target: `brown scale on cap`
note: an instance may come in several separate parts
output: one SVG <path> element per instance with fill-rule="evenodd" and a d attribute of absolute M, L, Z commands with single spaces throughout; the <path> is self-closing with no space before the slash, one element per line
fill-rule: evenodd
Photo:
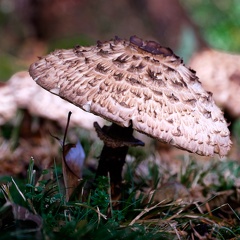
<path fill-rule="evenodd" d="M 130 42 L 135 45 L 139 47 L 141 49 L 145 51 L 156 55 L 160 54 L 165 56 L 169 56 L 174 55 L 171 49 L 169 48 L 162 47 L 159 43 L 152 41 L 145 41 L 145 42 L 141 39 L 136 36 L 132 36 L 131 38 L 130 36 Z"/>
<path fill-rule="evenodd" d="M 32 64 L 30 68 L 30 75 L 40 86 L 80 107 L 86 111 L 91 112 L 123 127 L 128 127 L 132 124 L 133 129 L 165 142 L 170 143 L 180 148 L 202 155 L 212 155 L 216 153 L 222 156 L 226 155 L 231 145 L 228 128 L 222 113 L 212 100 L 212 95 L 203 89 L 194 71 L 186 67 L 179 58 L 170 50 L 153 41 L 145 41 L 133 35 L 129 41 L 117 38 L 104 42 L 98 42 L 95 46 L 85 47 L 79 46 L 73 49 L 65 50 L 57 50 Z"/>

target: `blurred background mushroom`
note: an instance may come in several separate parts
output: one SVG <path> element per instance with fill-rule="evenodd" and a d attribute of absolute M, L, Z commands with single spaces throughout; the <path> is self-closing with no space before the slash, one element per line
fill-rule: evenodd
<path fill-rule="evenodd" d="M 81 127 L 88 130 L 93 129 L 93 122 L 98 121 L 102 122 L 102 119 L 93 115 L 86 114 L 86 112 L 81 110 L 72 104 L 70 104 L 62 99 L 58 98 L 53 95 L 49 94 L 33 82 L 28 72 L 19 72 L 12 76 L 8 83 L 7 83 L 11 92 L 14 97 L 16 104 L 19 109 L 26 109 L 31 115 L 49 119 L 58 123 L 63 128 L 66 124 L 67 113 L 71 110 L 72 114 L 70 126 L 76 126 Z"/>
<path fill-rule="evenodd" d="M 235 54 L 208 48 L 204 48 L 203 50 L 196 52 L 190 60 L 189 65 L 197 71 L 197 74 L 205 89 L 213 93 L 213 98 L 218 106 L 224 111 L 224 115 L 229 125 L 232 137 L 234 143 L 231 152 L 231 158 L 235 159 L 239 159 L 240 155 L 239 145 L 240 143 L 239 133 L 240 105 L 240 97 L 239 99 L 240 91 L 240 55 L 235 53 Z"/>
<path fill-rule="evenodd" d="M 68 112 L 72 111 L 72 117 L 70 123 L 70 128 L 76 127 L 84 129 L 93 130 L 93 122 L 96 121 L 103 123 L 103 119 L 93 115 L 88 114 L 77 107 L 53 95 L 49 94 L 43 89 L 33 82 L 28 72 L 24 71 L 15 74 L 6 82 L 0 86 L 0 125 L 8 124 L 10 134 L 16 134 L 15 139 L 11 138 L 12 142 L 8 142 L 7 139 L 1 138 L 0 159 L 1 167 L 0 174 L 9 174 L 12 169 L 11 166 L 14 161 L 16 162 L 15 166 L 20 165 L 14 169 L 13 174 L 24 173 L 29 161 L 30 157 L 34 156 L 36 165 L 40 168 L 46 168 L 52 165 L 53 159 L 57 158 L 59 146 L 53 139 L 50 133 L 58 134 L 63 132 L 66 124 Z M 6 127 L 1 129 L 3 134 L 7 130 Z M 93 139 L 95 136 L 90 134 Z M 74 141 L 77 141 L 75 136 Z"/>
<path fill-rule="evenodd" d="M 0 83 L 0 121 L 0 125 L 4 125 L 4 124 L 12 119 L 15 115 L 17 110 L 17 106 L 13 94 L 9 88 L 5 83 Z"/>
<path fill-rule="evenodd" d="M 218 106 L 222 108 L 230 122 L 240 117 L 240 100 L 239 96 L 240 92 L 240 55 L 228 53 L 211 49 L 206 49 L 195 54 L 191 59 L 189 63 L 190 66 L 197 71 L 197 74 L 205 89 L 213 93 L 213 98 L 218 105 Z"/>
<path fill-rule="evenodd" d="M 57 50 L 42 58 L 31 65 L 29 71 L 31 76 L 40 86 L 87 111 L 100 116 L 114 123 L 110 126 L 105 126 L 101 128 L 95 124 L 98 135 L 104 142 L 104 147 L 101 153 L 97 175 L 110 175 L 110 179 L 114 186 L 120 186 L 122 180 L 121 175 L 122 169 L 129 146 L 143 145 L 143 143 L 132 136 L 133 129 L 164 142 L 200 155 L 211 156 L 216 153 L 224 157 L 231 148 L 230 134 L 222 113 L 212 100 L 212 94 L 203 89 L 194 71 L 187 68 L 179 57 L 174 54 L 171 49 L 163 47 L 154 41 L 145 41 L 133 35 L 128 42 L 117 37 L 113 40 L 102 42 L 98 41 L 96 45 L 88 47 L 77 46 L 73 49 L 65 50 Z"/>

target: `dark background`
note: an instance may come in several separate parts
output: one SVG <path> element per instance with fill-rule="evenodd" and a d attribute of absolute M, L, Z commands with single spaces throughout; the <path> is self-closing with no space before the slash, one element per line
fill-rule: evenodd
<path fill-rule="evenodd" d="M 85 45 L 94 44 L 98 40 L 108 40 L 117 35 L 122 38 L 128 38 L 133 34 L 145 39 L 151 39 L 159 42 L 163 45 L 171 48 L 187 62 L 191 55 L 198 50 L 208 45 L 214 48 L 235 52 L 240 52 L 240 3 L 236 0 L 214 0 L 210 1 L 202 0 L 95 0 L 0 0 L 0 81 L 5 81 L 14 73 L 19 70 L 26 70 L 31 62 L 35 61 L 37 56 L 43 55 L 51 51 L 56 48 L 71 48 L 76 45 Z"/>

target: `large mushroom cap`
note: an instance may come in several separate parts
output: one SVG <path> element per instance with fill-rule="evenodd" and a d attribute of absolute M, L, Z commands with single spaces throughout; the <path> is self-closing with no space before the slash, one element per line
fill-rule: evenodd
<path fill-rule="evenodd" d="M 117 38 L 106 42 L 98 42 L 95 46 L 85 47 L 77 47 L 67 50 L 57 50 L 32 64 L 30 68 L 30 74 L 35 81 L 44 88 L 57 95 L 71 102 L 85 110 L 101 116 L 106 119 L 125 127 L 132 125 L 134 129 L 160 140 L 201 155 L 212 155 L 216 153 L 222 156 L 227 154 L 231 144 L 229 133 L 226 122 L 221 111 L 213 102 L 211 93 L 204 90 L 194 72 L 186 67 L 178 57 L 168 48 L 161 47 L 158 43 L 151 41 L 144 41 L 134 36 L 128 41 Z"/>

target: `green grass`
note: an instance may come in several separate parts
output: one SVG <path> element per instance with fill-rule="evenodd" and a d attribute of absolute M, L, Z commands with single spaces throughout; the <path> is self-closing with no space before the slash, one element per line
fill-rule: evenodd
<path fill-rule="evenodd" d="M 165 172 L 154 163 L 141 166 L 145 168 L 146 176 L 139 176 L 136 170 L 140 163 L 136 164 L 136 162 L 128 163 L 125 172 L 121 198 L 115 200 L 111 199 L 109 180 L 107 177 L 100 177 L 93 185 L 92 180 L 93 173 L 85 176 L 80 184 L 78 193 L 67 202 L 65 201 L 64 190 L 61 168 L 56 166 L 41 172 L 41 176 L 37 179 L 33 160 L 31 158 L 26 181 L 22 182 L 9 178 L 2 180 L 0 201 L 1 205 L 0 211 L 1 221 L 0 230 L 3 234 L 1 239 L 106 239 L 236 239 L 240 236 L 239 191 L 236 183 L 240 178 L 240 166 L 235 161 L 220 161 L 212 163 L 207 167 L 189 159 L 183 161 L 182 170 L 173 176 L 169 175 L 169 184 L 164 187 L 164 192 L 174 187 L 174 191 L 181 191 L 181 187 L 185 187 L 190 194 L 185 197 L 173 197 L 167 201 L 157 195 L 164 185 L 163 181 Z M 158 190 L 150 198 L 146 189 L 154 190 L 154 188 Z M 14 209 L 21 209 L 22 215 L 14 213 Z M 177 184 L 171 184 L 174 180 Z"/>

